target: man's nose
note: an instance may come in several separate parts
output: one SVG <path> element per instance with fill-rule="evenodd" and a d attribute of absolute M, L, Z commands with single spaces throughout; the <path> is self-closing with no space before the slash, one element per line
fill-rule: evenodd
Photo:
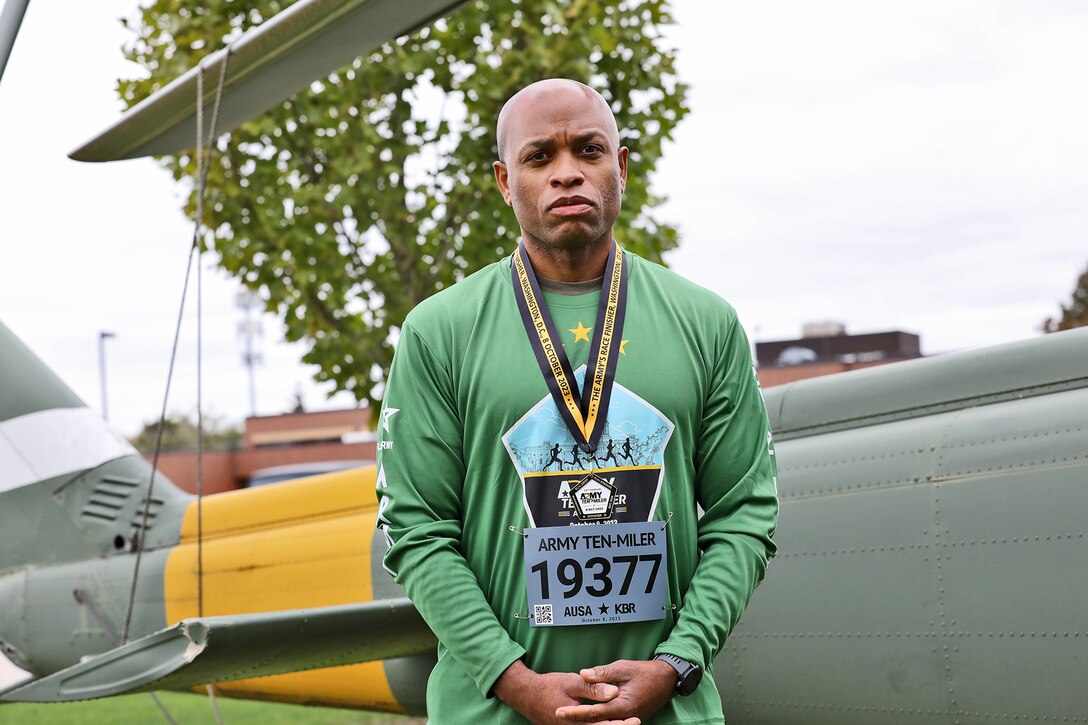
<path fill-rule="evenodd" d="M 562 154 L 557 157 L 551 180 L 552 185 L 562 187 L 580 184 L 584 181 L 584 174 L 576 159 L 570 154 Z"/>

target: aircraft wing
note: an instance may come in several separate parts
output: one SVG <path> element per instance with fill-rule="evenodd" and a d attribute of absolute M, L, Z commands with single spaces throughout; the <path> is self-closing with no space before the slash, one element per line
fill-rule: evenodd
<path fill-rule="evenodd" d="M 62 702 L 165 689 L 185 689 L 211 682 L 241 679 L 432 652 L 437 641 L 407 597 L 331 607 L 187 619 L 165 629 L 0 694 L 0 702 Z"/>
<path fill-rule="evenodd" d="M 227 132 L 383 43 L 408 33 L 453 10 L 466 0 L 302 0 L 231 43 L 218 127 L 220 133 Z M 196 89 L 198 68 L 193 68 L 131 109 L 114 124 L 69 154 L 72 159 L 83 161 L 105 161 L 167 154 L 194 147 L 196 134 Z M 205 71 L 205 123 L 209 124 L 221 65 L 228 53 L 226 48 L 210 55 L 202 61 Z"/>
<path fill-rule="evenodd" d="M 0 79 L 2 77 L 24 15 L 30 0 L 6 0 L 0 13 Z"/>

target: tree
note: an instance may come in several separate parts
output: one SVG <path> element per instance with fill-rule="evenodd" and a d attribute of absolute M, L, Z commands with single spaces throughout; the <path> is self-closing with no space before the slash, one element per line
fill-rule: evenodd
<path fill-rule="evenodd" d="M 1048 317 L 1044 322 L 1042 328 L 1043 332 L 1048 333 L 1071 329 L 1088 325 L 1088 268 L 1080 276 L 1076 287 L 1073 291 L 1069 304 L 1061 307 L 1061 316 L 1058 320 Z"/>
<path fill-rule="evenodd" d="M 180 414 L 167 415 L 163 423 L 161 451 L 193 450 L 197 449 L 198 435 L 196 423 L 187 416 Z M 243 436 L 242 430 L 236 426 L 225 426 L 220 419 L 205 416 L 204 425 L 204 449 L 210 451 L 232 450 L 241 447 Z M 149 454 L 154 452 L 159 426 L 158 420 L 145 423 L 141 431 L 129 442 L 142 453 Z"/>
<path fill-rule="evenodd" d="M 333 381 L 335 390 L 347 390 L 376 409 L 399 329 L 408 311 L 421 300 L 514 249 L 519 234 L 516 221 L 495 188 L 491 167 L 496 156 L 493 124 L 505 99 L 532 80 L 560 76 L 582 80 L 600 91 L 616 113 L 624 144 L 630 147 L 629 182 L 616 235 L 627 248 L 656 261 L 677 242 L 677 229 L 654 220 L 653 210 L 663 200 L 650 192 L 649 177 L 677 123 L 686 115 L 685 88 L 674 72 L 674 51 L 665 46 L 660 28 L 671 21 L 667 0 L 477 0 L 419 32 L 388 43 L 234 131 L 229 141 L 220 143 L 209 172 L 205 243 L 217 253 L 219 264 L 263 300 L 267 310 L 284 318 L 286 339 L 310 343 L 304 362 L 318 364 L 317 381 Z M 131 24 L 136 38 L 125 48 L 126 56 L 150 71 L 148 79 L 119 81 L 120 96 L 132 106 L 212 51 L 291 4 L 272 0 L 156 0 Z M 195 161 L 191 152 L 160 159 L 177 180 L 193 181 Z M 196 211 L 192 193 L 184 209 L 191 217 Z"/>

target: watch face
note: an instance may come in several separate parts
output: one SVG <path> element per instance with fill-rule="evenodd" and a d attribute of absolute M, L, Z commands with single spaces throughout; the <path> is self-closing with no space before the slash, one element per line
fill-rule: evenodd
<path fill-rule="evenodd" d="M 692 694 L 698 686 L 701 681 L 703 674 L 700 668 L 694 665 L 690 665 L 691 668 L 685 674 L 680 676 L 680 680 L 678 686 L 678 691 L 680 695 L 685 696 Z"/>
<path fill-rule="evenodd" d="M 696 665 L 677 656 L 666 653 L 662 653 L 654 657 L 670 664 L 678 673 L 677 693 L 682 696 L 687 696 L 694 692 L 701 681 L 703 674 L 701 669 Z"/>

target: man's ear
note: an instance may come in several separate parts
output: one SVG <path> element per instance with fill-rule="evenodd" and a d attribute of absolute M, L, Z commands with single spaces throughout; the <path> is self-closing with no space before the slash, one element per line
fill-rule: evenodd
<path fill-rule="evenodd" d="M 626 191 L 627 175 L 627 164 L 629 151 L 627 147 L 624 146 L 619 149 L 618 154 L 618 159 L 621 182 L 621 193 Z"/>
<path fill-rule="evenodd" d="M 505 163 L 501 161 L 495 161 L 493 164 L 493 169 L 498 186 L 506 204 L 510 207 L 511 201 L 509 186 L 508 172 Z"/>

